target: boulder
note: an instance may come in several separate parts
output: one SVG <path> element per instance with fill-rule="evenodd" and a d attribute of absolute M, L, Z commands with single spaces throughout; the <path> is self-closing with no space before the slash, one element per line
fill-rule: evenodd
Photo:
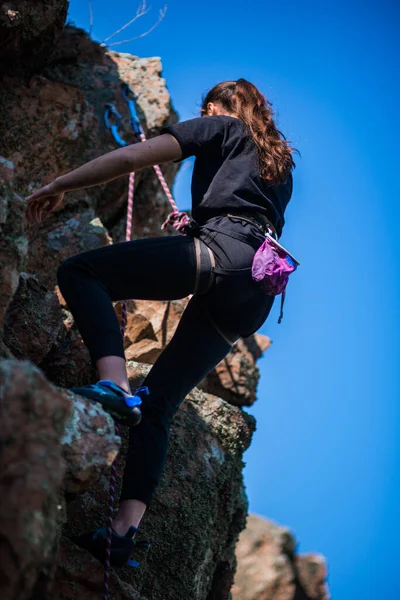
<path fill-rule="evenodd" d="M 215 394 L 234 405 L 241 406 L 250 406 L 255 402 L 260 373 L 255 361 L 261 357 L 264 351 L 269 348 L 271 343 L 268 337 L 259 334 L 255 334 L 247 338 L 242 338 L 238 340 L 224 360 L 219 363 L 199 385 L 200 388 L 209 393 Z"/>
<path fill-rule="evenodd" d="M 62 488 L 67 493 L 81 493 L 97 482 L 103 473 L 107 472 L 116 458 L 120 447 L 120 437 L 116 435 L 114 422 L 110 415 L 104 412 L 100 405 L 70 392 L 64 392 L 71 404 L 71 411 L 65 425 L 65 432 L 60 441 L 63 455 L 66 465 L 66 471 L 63 479 Z"/>
<path fill-rule="evenodd" d="M 65 424 L 71 409 L 71 402 L 46 381 L 39 369 L 27 361 L 3 360 L 0 364 L 0 402 L 1 418 L 0 441 L 1 463 L 0 480 L 0 597 L 4 600 L 24 600 L 30 598 L 35 589 L 41 588 L 52 571 L 58 543 L 60 524 L 64 518 L 64 501 L 61 488 L 66 468 L 61 443 Z"/>
<path fill-rule="evenodd" d="M 2 500 L 0 510 L 0 591 L 2 600 L 22 600 L 30 598 L 37 600 L 49 597 L 58 547 L 60 528 L 65 518 L 64 494 L 82 493 L 97 481 L 109 468 L 117 456 L 120 446 L 120 437 L 116 435 L 113 419 L 104 412 L 100 405 L 52 386 L 37 367 L 28 361 L 0 360 L 0 403 L 2 427 L 0 433 L 1 464 L 0 481 L 0 492 Z"/>
<path fill-rule="evenodd" d="M 248 515 L 246 527 L 241 533 L 236 551 L 238 565 L 232 592 L 233 600 L 329 600 L 329 596 L 326 583 L 327 572 L 325 559 L 321 556 L 313 554 L 300 556 L 296 556 L 296 542 L 290 530 L 256 515 Z"/>
<path fill-rule="evenodd" d="M 327 577 L 327 565 L 326 560 L 322 555 L 310 553 L 296 556 L 294 567 L 298 583 L 298 589 L 301 589 L 305 597 L 311 600 L 329 600 L 330 596 L 328 590 L 326 581 Z"/>
<path fill-rule="evenodd" d="M 3 341 L 16 357 L 28 359 L 39 365 L 50 351 L 63 325 L 61 308 L 57 296 L 41 285 L 35 276 L 25 273 L 21 273 L 18 286 L 13 299 L 8 308 L 5 320 Z"/>
<path fill-rule="evenodd" d="M 59 223 L 53 219 L 43 223 L 42 227 L 35 232 L 30 224 L 30 250 L 26 269 L 35 274 L 48 289 L 54 290 L 57 281 L 56 276 L 58 268 L 62 261 L 78 253 L 109 245 L 112 240 L 99 218 L 95 216 L 94 209 L 88 209 L 82 212 L 78 212 L 66 220 L 61 219 Z"/>
<path fill-rule="evenodd" d="M 24 268 L 28 245 L 24 230 L 25 202 L 13 192 L 12 185 L 14 171 L 12 162 L 0 156 L 0 338 L 1 338 L 5 314 L 18 286 L 19 280 L 19 272 Z"/>
<path fill-rule="evenodd" d="M 96 381 L 96 372 L 91 363 L 89 352 L 83 341 L 71 314 L 71 313 L 63 307 L 62 312 L 63 318 L 62 327 L 52 347 L 40 365 L 46 376 L 50 381 L 59 386 L 66 388 L 81 386 Z"/>
<path fill-rule="evenodd" d="M 186 307 L 189 298 L 182 298 L 184 299 L 169 301 L 150 301 L 136 300 L 128 303 L 128 316 L 124 342 L 126 355 L 127 359 L 150 364 L 153 364 L 159 356 L 174 334 L 179 321 Z M 120 303 L 117 307 L 117 314 L 120 315 L 121 308 Z"/>

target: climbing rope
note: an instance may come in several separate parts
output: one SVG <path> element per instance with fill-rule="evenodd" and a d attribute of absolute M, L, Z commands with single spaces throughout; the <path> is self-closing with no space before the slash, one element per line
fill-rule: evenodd
<path fill-rule="evenodd" d="M 109 583 L 111 568 L 111 554 L 112 532 L 112 525 L 114 514 L 115 493 L 116 485 L 116 475 L 117 459 L 115 459 L 112 464 L 110 472 L 109 483 L 109 499 L 108 506 L 107 529 L 105 557 L 104 577 L 103 582 L 103 600 L 108 600 L 111 598 L 109 590 Z M 115 422 L 115 434 L 119 436 L 120 433 L 118 424 Z"/>
<path fill-rule="evenodd" d="M 105 562 L 103 586 L 103 600 L 110 600 L 109 579 L 110 581 L 111 563 L 112 525 L 113 521 L 115 500 L 117 459 L 115 459 L 111 466 L 109 482 L 109 492 Z M 172 207 L 172 211 L 160 228 L 164 229 L 170 224 L 179 232 L 184 234 L 184 227 L 189 221 L 187 213 L 179 211 L 159 166 L 155 165 L 154 170 L 165 193 Z M 123 96 L 128 105 L 132 126 L 136 140 L 146 141 L 146 137 L 138 117 L 135 104 L 137 97 L 125 83 L 122 88 Z M 113 104 L 107 104 L 104 115 L 105 126 L 110 130 L 117 145 L 121 147 L 128 145 L 119 134 L 119 128 L 122 118 Z M 129 177 L 126 229 L 125 240 L 131 242 L 135 177 L 135 173 L 131 172 Z M 122 304 L 120 330 L 123 338 L 127 322 L 127 304 L 124 300 Z M 115 422 L 115 435 L 120 436 L 119 426 Z"/>
<path fill-rule="evenodd" d="M 179 210 L 161 170 L 159 165 L 154 165 L 154 169 L 162 188 L 165 193 L 172 208 L 172 212 L 168 216 L 164 223 L 162 224 L 161 229 L 165 229 L 169 225 L 171 225 L 180 233 L 184 234 L 184 227 L 188 224 L 190 219 L 185 212 Z M 122 93 L 123 97 L 127 103 L 130 116 L 131 125 L 136 138 L 141 140 L 142 142 L 147 141 L 142 126 L 138 117 L 135 103 L 138 97 L 125 82 L 122 86 Z"/>
<path fill-rule="evenodd" d="M 134 190 L 135 178 L 135 173 L 133 172 L 129 174 L 128 196 L 127 213 L 125 241 L 131 241 L 132 231 L 133 205 Z M 121 318 L 121 323 L 120 327 L 123 338 L 124 334 L 127 323 L 127 305 L 126 301 L 122 301 Z"/>
<path fill-rule="evenodd" d="M 107 530 L 105 556 L 105 562 L 103 586 L 103 600 L 109 600 L 110 596 L 109 583 L 111 568 L 112 522 L 113 523 L 115 499 L 117 458 L 111 464 L 109 483 L 109 494 L 107 524 Z M 118 130 L 121 120 L 121 116 L 113 105 L 109 103 L 106 107 L 104 118 L 106 127 L 110 130 L 117 144 L 121 147 L 128 145 L 120 136 Z M 135 173 L 131 172 L 129 177 L 128 198 L 126 233 L 125 237 L 126 241 L 130 241 L 132 233 L 132 224 L 133 204 Z M 127 305 L 125 300 L 122 304 L 120 330 L 123 338 L 127 322 Z M 120 436 L 119 425 L 115 421 L 115 435 Z M 115 122 L 110 121 L 115 117 Z"/>

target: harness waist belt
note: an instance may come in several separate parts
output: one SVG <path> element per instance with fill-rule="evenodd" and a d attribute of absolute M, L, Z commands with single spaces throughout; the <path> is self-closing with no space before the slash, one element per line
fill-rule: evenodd
<path fill-rule="evenodd" d="M 277 235 L 276 230 L 272 223 L 266 216 L 261 213 L 248 212 L 244 211 L 237 212 L 233 211 L 229 211 L 228 213 L 224 213 L 220 216 L 234 217 L 239 218 L 248 221 L 257 226 L 263 233 L 265 236 L 265 233 L 269 233 L 277 239 Z"/>

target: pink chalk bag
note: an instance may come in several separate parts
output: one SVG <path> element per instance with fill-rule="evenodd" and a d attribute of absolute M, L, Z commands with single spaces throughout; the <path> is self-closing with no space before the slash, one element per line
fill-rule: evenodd
<path fill-rule="evenodd" d="M 290 274 L 294 272 L 300 264 L 282 245 L 278 243 L 274 236 L 274 230 L 267 226 L 267 230 L 265 233 L 265 240 L 255 254 L 252 264 L 252 279 L 259 284 L 265 294 L 274 296 L 282 294 L 280 315 L 278 321 L 280 324 L 283 317 L 283 308 L 287 284 Z"/>

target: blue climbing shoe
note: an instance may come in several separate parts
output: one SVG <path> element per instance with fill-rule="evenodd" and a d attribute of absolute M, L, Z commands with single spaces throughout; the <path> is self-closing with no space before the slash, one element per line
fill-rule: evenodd
<path fill-rule="evenodd" d="M 132 558 L 132 554 L 135 548 L 141 548 L 147 551 L 150 547 L 150 543 L 145 540 L 137 541 L 134 537 L 137 531 L 137 527 L 131 526 L 125 536 L 121 536 L 112 530 L 111 540 L 110 561 L 111 566 L 116 567 L 130 566 L 138 568 L 141 564 Z M 94 531 L 71 537 L 71 540 L 78 546 L 87 550 L 96 558 L 101 562 L 105 562 L 106 553 L 107 527 L 102 527 Z"/>
<path fill-rule="evenodd" d="M 117 422 L 132 426 L 139 424 L 141 420 L 142 415 L 140 407 L 142 400 L 141 395 L 148 395 L 149 391 L 147 387 L 141 387 L 136 390 L 134 395 L 130 395 L 115 383 L 109 380 L 100 380 L 95 384 L 69 389 L 74 393 L 100 403 L 105 411 L 109 413 Z"/>

